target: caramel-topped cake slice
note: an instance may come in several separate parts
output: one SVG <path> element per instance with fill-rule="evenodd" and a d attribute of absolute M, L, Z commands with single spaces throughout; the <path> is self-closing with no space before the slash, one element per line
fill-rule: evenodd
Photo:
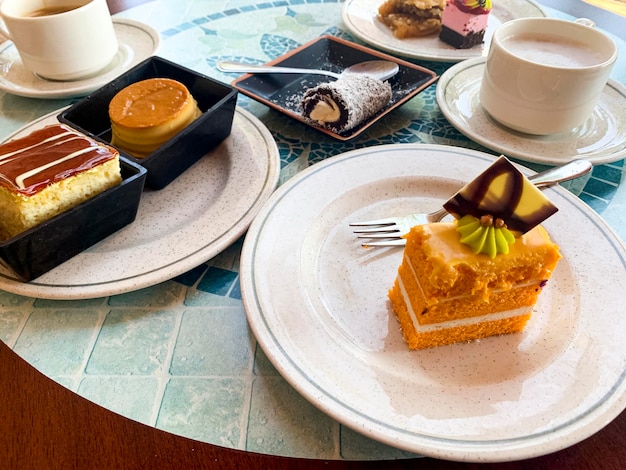
<path fill-rule="evenodd" d="M 0 146 L 0 211 L 3 215 L 0 219 L 0 240 L 6 240 L 88 199 L 121 182 L 121 174 L 118 151 L 81 134 L 62 124 L 56 124 L 39 129 L 24 137 L 10 141 Z"/>
<path fill-rule="evenodd" d="M 152 78 L 135 83 L 123 89 L 114 96 L 109 105 L 109 116 L 111 121 L 112 137 L 111 144 L 136 157 L 141 158 L 153 152 L 200 116 L 201 112 L 196 101 L 185 86 L 181 83 L 175 80 L 163 78 Z"/>
<path fill-rule="evenodd" d="M 413 227 L 407 237 L 407 243 L 394 285 L 389 293 L 394 312 L 400 323 L 404 338 L 410 348 L 418 349 L 473 340 L 485 337 L 522 331 L 529 319 L 538 297 L 550 278 L 561 256 L 558 247 L 550 238 L 546 230 L 539 224 L 558 210 L 544 195 L 505 158 L 501 157 L 485 171 L 459 191 L 443 206 L 459 220 L 449 223 L 435 223 Z"/>

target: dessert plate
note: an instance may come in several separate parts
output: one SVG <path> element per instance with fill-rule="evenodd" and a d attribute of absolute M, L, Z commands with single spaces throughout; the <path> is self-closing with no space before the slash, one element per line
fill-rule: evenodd
<path fill-rule="evenodd" d="M 160 37 L 157 31 L 145 24 L 134 20 L 118 18 L 114 18 L 113 23 L 119 44 L 119 50 L 113 60 L 106 68 L 96 75 L 91 77 L 73 81 L 53 81 L 40 78 L 25 69 L 18 53 L 12 42 L 8 41 L 0 45 L 0 90 L 22 97 L 56 99 L 76 97 L 86 95 L 102 86 L 133 66 L 155 53 L 160 43 Z"/>
<path fill-rule="evenodd" d="M 609 80 L 593 113 L 584 124 L 564 133 L 546 136 L 535 136 L 514 131 L 501 125 L 491 118 L 481 106 L 479 98 L 480 85 L 485 64 L 485 58 L 476 58 L 456 64 L 443 73 L 438 83 L 436 94 L 438 104 L 443 114 L 454 127 L 470 139 L 492 150 L 526 161 L 554 165 L 558 165 L 574 159 L 587 159 L 596 164 L 607 163 L 623 159 L 626 155 L 626 115 L 624 111 L 626 104 L 626 87 L 615 80 Z"/>
<path fill-rule="evenodd" d="M 410 144 L 375 146 L 348 152 L 313 165 L 284 184 L 271 196 L 252 223 L 245 239 L 240 264 L 242 297 L 250 325 L 265 353 L 284 378 L 313 404 L 332 417 L 359 432 L 397 448 L 443 459 L 485 462 L 523 459 L 554 452 L 587 438 L 607 424 L 626 407 L 626 350 L 623 346 L 626 324 L 622 306 L 626 272 L 626 247 L 599 216 L 571 193 L 561 187 L 545 190 L 560 211 L 544 223 L 564 256 L 543 292 L 525 332 L 419 351 L 409 351 L 387 299 L 403 253 L 399 248 L 362 248 L 347 222 L 433 210 L 494 160 L 494 156 L 473 150 L 436 145 Z"/>
<path fill-rule="evenodd" d="M 485 55 L 493 33 L 500 24 L 512 19 L 526 17 L 541 17 L 547 15 L 540 5 L 531 0 L 501 0 L 494 2 L 485 36 L 484 45 L 466 49 L 457 49 L 439 40 L 436 34 L 418 38 L 396 39 L 388 28 L 377 17 L 378 9 L 384 0 L 346 0 L 342 10 L 342 19 L 348 30 L 358 38 L 367 43 L 382 50 L 405 57 L 435 61 L 456 62 L 475 57 Z"/>
<path fill-rule="evenodd" d="M 0 289 L 25 296 L 54 299 L 83 299 L 123 293 L 154 285 L 184 273 L 217 255 L 243 234 L 262 205 L 274 190 L 278 182 L 280 163 L 278 148 L 268 129 L 255 117 L 246 111 L 236 108 L 231 135 L 164 189 L 157 191 L 144 190 L 137 216 L 134 222 L 49 272 L 30 282 L 21 282 L 9 271 L 0 265 Z M 11 136 L 15 138 L 54 121 L 60 111 L 56 111 L 32 123 Z"/>
<path fill-rule="evenodd" d="M 336 72 L 340 72 L 350 65 L 366 61 L 379 59 L 392 61 L 399 65 L 399 73 L 388 80 L 392 87 L 392 97 L 388 105 L 375 115 L 353 128 L 339 134 L 315 125 L 305 120 L 301 113 L 300 104 L 306 90 L 321 83 L 329 81 L 328 77 L 311 74 L 246 74 L 233 81 L 232 85 L 240 91 L 254 99 L 338 140 L 345 141 L 356 137 L 388 113 L 412 98 L 435 81 L 438 77 L 433 71 L 345 40 L 327 35 L 316 39 L 275 59 L 267 64 L 289 67 L 324 69 Z"/>

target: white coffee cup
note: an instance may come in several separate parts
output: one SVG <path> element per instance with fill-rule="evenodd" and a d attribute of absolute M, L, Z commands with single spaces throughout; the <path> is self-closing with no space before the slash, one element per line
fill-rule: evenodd
<path fill-rule="evenodd" d="M 111 63 L 118 50 L 118 42 L 106 0 L 4 0 L 0 5 L 0 17 L 7 29 L 0 28 L 0 32 L 9 38 L 14 44 L 26 69 L 41 77 L 54 80 L 76 80 L 95 74 Z"/>
<path fill-rule="evenodd" d="M 607 82 L 618 54 L 617 46 L 606 34 L 584 23 L 550 18 L 522 18 L 503 23 L 494 33 L 486 62 L 480 89 L 480 103 L 491 117 L 508 128 L 525 133 L 537 135 L 547 135 L 569 131 L 585 122 L 592 113 Z"/>

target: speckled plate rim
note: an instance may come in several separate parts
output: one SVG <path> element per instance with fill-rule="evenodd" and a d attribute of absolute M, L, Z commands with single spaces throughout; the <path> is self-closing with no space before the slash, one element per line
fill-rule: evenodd
<path fill-rule="evenodd" d="M 458 186 L 492 162 L 494 157 L 477 151 L 436 145 L 400 144 L 354 150 L 326 160 L 301 172 L 278 189 L 255 218 L 244 241 L 240 265 L 242 297 L 250 326 L 264 351 L 281 375 L 311 403 L 343 424 L 371 438 L 411 452 L 449 460 L 491 462 L 526 459 L 558 451 L 593 435 L 617 416 L 626 406 L 626 353 L 621 345 L 626 323 L 620 308 L 626 276 L 626 247 L 605 222 L 579 199 L 561 187 L 545 190 L 561 211 L 544 223 L 565 255 L 537 305 L 537 311 L 523 333 L 421 351 L 407 350 L 385 297 L 403 253 L 396 249 L 363 249 L 348 227 L 349 221 L 427 210 L 448 197 L 450 188 Z M 422 401 L 423 416 L 412 408 Z M 561 230 L 576 220 L 576 230 Z M 367 343 L 368 333 L 381 342 Z M 343 316 L 359 320 L 342 324 Z M 320 184 L 325 184 L 327 193 L 319 194 Z M 537 364 L 523 366 L 526 358 Z"/>
<path fill-rule="evenodd" d="M 277 187 L 280 171 L 280 157 L 277 145 L 267 127 L 248 111 L 236 107 L 232 133 L 224 142 L 180 176 L 165 189 L 158 191 L 145 191 L 140 204 L 136 221 L 35 280 L 28 282 L 21 282 L 8 270 L 0 265 L 0 289 L 17 294 L 38 298 L 65 300 L 93 298 L 125 293 L 154 285 L 189 271 L 215 256 L 228 247 L 244 233 L 258 211 Z M 155 210 L 160 207 L 171 212 L 184 212 L 178 205 L 175 195 L 184 193 L 188 199 L 204 193 L 212 195 L 213 191 L 217 195 L 207 203 L 200 201 L 194 220 L 183 220 L 181 225 L 160 220 L 161 212 Z M 61 110 L 57 110 L 29 124 L 5 139 L 27 133 L 44 125 L 54 123 Z M 232 151 L 229 162 L 223 169 L 213 161 Z M 213 180 L 206 176 L 215 167 L 224 171 Z M 132 240 L 133 230 L 143 229 L 141 241 Z M 209 184 L 215 181 L 215 189 L 209 188 L 198 191 L 196 184 Z"/>
<path fill-rule="evenodd" d="M 542 7 L 533 0 L 501 0 L 494 3 L 494 8 L 491 12 L 483 46 L 466 49 L 456 49 L 440 41 L 436 35 L 401 40 L 394 37 L 390 30 L 376 18 L 378 8 L 384 0 L 346 0 L 342 9 L 342 16 L 343 22 L 349 31 L 362 41 L 387 52 L 410 58 L 435 61 L 456 62 L 486 54 L 491 37 L 498 25 L 511 19 L 534 16 L 548 16 Z"/>
<path fill-rule="evenodd" d="M 97 75 L 92 77 L 74 81 L 52 81 L 39 78 L 31 74 L 25 70 L 20 57 L 12 42 L 8 41 L 0 47 L 0 90 L 13 95 L 31 98 L 59 99 L 83 96 L 89 94 L 148 57 L 156 53 L 160 44 L 160 35 L 155 29 L 148 25 L 138 21 L 124 18 L 113 18 L 113 24 L 120 46 L 117 54 L 112 63 L 103 71 Z M 27 80 L 21 79 L 26 76 Z"/>
<path fill-rule="evenodd" d="M 440 78 L 436 91 L 436 97 L 439 107 L 446 118 L 454 127 L 470 139 L 490 149 L 508 156 L 526 161 L 551 165 L 559 165 L 575 159 L 585 158 L 595 164 L 602 164 L 617 161 L 626 157 L 626 116 L 623 111 L 626 106 L 626 86 L 612 79 L 606 85 L 594 112 L 587 122 L 569 132 L 551 136 L 533 136 L 513 131 L 495 122 L 480 105 L 479 97 L 480 83 L 486 60 L 482 58 L 475 58 L 456 64 L 444 72 Z"/>

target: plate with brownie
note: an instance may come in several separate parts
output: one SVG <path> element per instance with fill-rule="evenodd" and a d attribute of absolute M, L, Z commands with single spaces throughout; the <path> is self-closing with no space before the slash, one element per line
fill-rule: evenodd
<path fill-rule="evenodd" d="M 342 10 L 343 22 L 351 33 L 361 40 L 384 51 L 405 57 L 435 61 L 456 62 L 485 55 L 493 33 L 499 25 L 512 19 L 527 17 L 543 17 L 548 15 L 534 0 L 500 0 L 492 4 L 491 0 L 470 1 L 466 0 L 365 0 L 346 0 Z"/>
<path fill-rule="evenodd" d="M 343 74 L 337 79 L 309 73 L 285 74 L 244 74 L 230 83 L 242 93 L 337 140 L 346 141 L 357 137 L 390 112 L 405 103 L 437 80 L 436 73 L 428 69 L 337 37 L 325 35 L 299 47 L 273 60 L 265 65 L 296 68 L 319 69 L 340 73 L 350 66 L 371 60 L 382 60 L 394 62 L 399 66 L 399 73 L 384 81 L 358 73 Z"/>

